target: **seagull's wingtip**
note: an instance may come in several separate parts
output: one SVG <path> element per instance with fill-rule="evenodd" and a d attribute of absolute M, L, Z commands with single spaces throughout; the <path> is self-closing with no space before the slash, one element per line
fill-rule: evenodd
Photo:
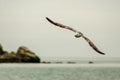
<path fill-rule="evenodd" d="M 103 55 L 105 55 L 105 53 L 100 53 Z"/>
<path fill-rule="evenodd" d="M 44 17 L 47 19 L 48 19 L 48 17 Z"/>
<path fill-rule="evenodd" d="M 102 54 L 105 55 L 105 54 L 106 53 Z"/>
<path fill-rule="evenodd" d="M 47 16 L 46 19 L 50 22 L 52 22 L 52 20 L 50 20 Z"/>

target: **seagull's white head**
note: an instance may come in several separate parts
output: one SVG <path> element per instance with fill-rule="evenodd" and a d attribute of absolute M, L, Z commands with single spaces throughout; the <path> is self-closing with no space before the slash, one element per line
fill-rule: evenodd
<path fill-rule="evenodd" d="M 77 38 L 79 38 L 83 35 L 81 33 L 77 33 L 75 36 Z"/>

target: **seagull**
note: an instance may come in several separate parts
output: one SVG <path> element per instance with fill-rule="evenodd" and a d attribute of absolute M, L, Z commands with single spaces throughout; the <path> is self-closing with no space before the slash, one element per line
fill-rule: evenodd
<path fill-rule="evenodd" d="M 83 35 L 83 33 L 72 28 L 68 26 L 55 22 L 50 19 L 51 18 L 46 17 L 47 20 L 54 25 L 60 27 L 60 28 L 64 28 L 74 32 L 78 34 L 75 35 L 76 38 L 80 38 L 80 37 L 84 38 L 86 42 L 88 42 L 89 45 L 97 52 L 103 55 L 105 55 L 105 53 L 101 52 L 90 39 Z"/>

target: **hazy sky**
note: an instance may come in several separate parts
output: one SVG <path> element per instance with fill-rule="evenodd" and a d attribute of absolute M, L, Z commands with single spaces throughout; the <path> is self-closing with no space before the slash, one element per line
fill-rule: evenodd
<path fill-rule="evenodd" d="M 95 57 L 120 57 L 120 35 L 119 37 L 120 31 L 120 0 L 0 0 L 0 42 L 3 46 L 5 50 L 11 51 L 15 51 L 19 48 L 18 47 L 23 45 L 26 46 L 38 55 L 42 57 Z M 106 53 L 106 55 L 105 56 L 101 55 L 96 52 L 90 47 L 88 45 L 82 38 L 76 39 L 73 32 L 63 29 L 57 27 L 49 23 L 44 17 L 48 17 L 55 21 L 59 22 L 63 24 L 68 25 L 82 32 L 83 33 L 93 41 L 100 50 Z"/>

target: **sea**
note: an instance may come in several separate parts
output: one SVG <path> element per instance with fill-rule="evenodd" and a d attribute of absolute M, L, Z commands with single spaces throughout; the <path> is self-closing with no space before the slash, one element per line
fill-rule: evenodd
<path fill-rule="evenodd" d="M 56 58 L 50 57 L 43 57 L 45 58 L 41 58 L 41 63 L 7 63 L 0 63 L 0 80 L 120 80 L 120 58 L 80 58 L 74 57 L 76 58 L 64 58 L 66 57 L 61 58 L 55 57 Z"/>
<path fill-rule="evenodd" d="M 120 64 L 119 62 L 115 63 L 114 62 L 112 63 L 109 62 L 109 63 L 96 62 L 92 63 L 87 62 L 83 63 L 59 63 L 61 62 L 57 63 L 53 62 L 54 63 L 37 63 L 39 64 L 33 63 L 26 64 L 20 63 L 1 63 L 0 66 L 0 80 L 120 80 Z"/>

